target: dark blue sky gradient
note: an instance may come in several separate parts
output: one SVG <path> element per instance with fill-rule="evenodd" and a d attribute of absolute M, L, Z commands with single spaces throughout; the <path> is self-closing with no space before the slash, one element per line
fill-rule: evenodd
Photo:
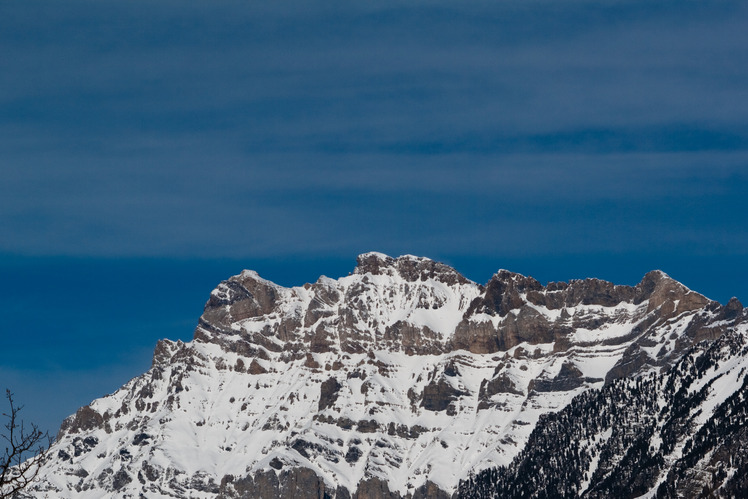
<path fill-rule="evenodd" d="M 748 301 L 748 234 L 745 203 L 748 188 L 748 7 L 744 2 L 519 1 L 477 2 L 370 2 L 94 1 L 40 2 L 29 0 L 0 2 L 0 296 L 3 315 L 0 383 L 15 390 L 29 417 L 52 429 L 66 415 L 146 369 L 158 338 L 189 340 L 206 298 L 217 282 L 248 267 L 286 286 L 349 273 L 357 254 L 368 250 L 425 255 L 451 264 L 471 278 L 483 283 L 500 267 L 532 275 L 543 282 L 593 276 L 633 285 L 648 271 L 658 267 L 695 290 L 724 303 L 733 295 Z"/>

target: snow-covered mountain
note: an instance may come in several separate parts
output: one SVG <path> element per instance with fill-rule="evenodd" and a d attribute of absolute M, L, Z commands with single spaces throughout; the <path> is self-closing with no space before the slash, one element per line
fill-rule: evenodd
<path fill-rule="evenodd" d="M 702 430 L 720 417 L 742 429 L 746 412 L 734 414 L 725 405 L 738 399 L 745 411 L 747 313 L 736 299 L 724 306 L 692 291 L 658 271 L 650 272 L 634 288 L 592 279 L 542 285 L 532 278 L 501 270 L 484 286 L 470 281 L 450 267 L 425 258 L 368 253 L 360 256 L 353 274 L 336 280 L 325 277 L 300 287 L 283 288 L 248 270 L 221 283 L 211 294 L 191 342 L 159 341 L 151 369 L 108 396 L 94 401 L 64 421 L 48 461 L 30 495 L 34 497 L 304 497 L 357 498 L 506 496 L 511 489 L 537 496 L 552 473 L 559 472 L 557 494 L 605 496 L 604 483 L 621 480 L 634 447 L 654 460 L 635 495 L 684 490 L 690 476 L 720 460 L 719 444 L 703 444 Z M 735 462 L 720 468 L 727 478 L 746 465 Z M 711 479 L 712 491 L 730 480 Z"/>
<path fill-rule="evenodd" d="M 576 398 L 564 410 L 543 415 L 521 454 L 507 467 L 484 470 L 461 483 L 458 496 L 475 498 L 494 497 L 510 498 L 531 497 L 544 498 L 584 497 L 595 498 L 624 497 L 721 497 L 748 498 L 748 339 L 748 327 L 744 322 L 736 327 L 731 327 L 715 341 L 698 343 L 671 368 L 643 376 L 618 379 L 599 390 L 591 390 Z"/>

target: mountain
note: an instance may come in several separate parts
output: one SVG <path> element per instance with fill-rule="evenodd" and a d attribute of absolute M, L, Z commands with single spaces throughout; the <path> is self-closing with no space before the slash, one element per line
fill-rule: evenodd
<path fill-rule="evenodd" d="M 149 370 L 107 397 L 98 399 L 65 420 L 29 497 L 313 497 L 317 498 L 534 497 L 689 496 L 704 492 L 734 495 L 746 489 L 746 385 L 748 313 L 735 298 L 723 307 L 655 270 L 634 287 L 590 279 L 542 285 L 535 279 L 500 269 L 484 286 L 470 281 L 450 267 L 426 258 L 369 253 L 359 256 L 354 273 L 336 280 L 322 276 L 316 283 L 286 289 L 247 270 L 219 284 L 211 293 L 190 343 L 159 341 Z"/>
<path fill-rule="evenodd" d="M 523 450 L 509 466 L 482 471 L 461 483 L 459 493 L 462 497 L 495 497 L 500 490 L 500 497 L 597 497 L 748 497 L 748 362 L 748 346 L 745 321 L 737 327 L 730 327 L 714 342 L 703 341 L 695 345 L 670 368 L 642 376 L 617 379 L 600 390 L 591 390 L 574 399 L 569 405 L 560 411 L 543 415 Z M 723 314 L 721 323 L 735 323 Z"/>

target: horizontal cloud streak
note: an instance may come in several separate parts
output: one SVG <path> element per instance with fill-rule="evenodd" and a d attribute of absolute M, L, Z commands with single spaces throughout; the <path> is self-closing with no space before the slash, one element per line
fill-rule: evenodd
<path fill-rule="evenodd" d="M 746 231 L 741 226 L 743 192 L 747 192 L 746 155 L 725 154 L 714 167 L 715 156 L 650 155 L 546 157 L 526 156 L 484 159 L 482 164 L 469 157 L 441 158 L 419 168 L 409 167 L 404 158 L 381 156 L 363 165 L 355 155 L 348 164 L 311 168 L 301 162 L 289 166 L 288 158 L 273 158 L 261 168 L 224 167 L 187 170 L 149 168 L 105 172 L 91 168 L 67 171 L 65 175 L 36 178 L 20 190 L 0 189 L 0 208 L 11 215 L 0 220 L 0 229 L 16 236 L 3 242 L 6 251 L 41 253 L 120 255 L 262 256 L 313 252 L 343 254 L 387 244 L 418 247 L 427 254 L 430 247 L 452 252 L 490 252 L 499 244 L 507 254 L 550 251 L 576 252 L 659 247 L 663 252 L 686 242 L 691 250 L 714 251 L 714 239 L 734 240 L 729 252 L 744 252 Z M 25 195 L 34 189 L 36 198 Z"/>

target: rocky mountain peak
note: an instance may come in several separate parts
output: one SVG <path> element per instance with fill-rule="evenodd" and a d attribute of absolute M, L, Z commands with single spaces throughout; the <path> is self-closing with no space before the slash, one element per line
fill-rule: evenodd
<path fill-rule="evenodd" d="M 545 287 L 535 279 L 505 270 L 500 270 L 486 283 L 484 296 L 471 305 L 467 315 L 478 313 L 497 314 L 502 317 L 514 309 L 519 309 L 526 303 L 555 310 L 583 305 L 595 305 L 610 307 L 623 303 L 640 304 L 648 300 L 648 312 L 656 309 L 666 303 L 673 305 L 673 313 L 704 307 L 710 301 L 701 295 L 692 291 L 660 270 L 649 271 L 636 286 L 617 285 L 610 282 L 594 278 L 564 282 L 551 282 Z"/>
<path fill-rule="evenodd" d="M 648 311 L 652 311 L 661 308 L 668 315 L 678 314 L 704 307 L 710 303 L 709 299 L 698 293 L 692 291 L 681 283 L 673 279 L 665 273 L 659 270 L 648 272 L 635 288 L 635 301 L 649 300 Z"/>
<path fill-rule="evenodd" d="M 722 316 L 724 320 L 738 320 L 747 316 L 748 316 L 748 309 L 744 308 L 742 304 L 736 297 L 732 297 L 725 306 L 723 310 Z"/>
<path fill-rule="evenodd" d="M 271 313 L 275 310 L 278 300 L 283 293 L 284 288 L 270 281 L 260 277 L 256 272 L 245 270 L 240 274 L 232 277 L 220 283 L 211 293 L 209 299 L 205 305 L 201 323 L 213 329 L 223 330 L 240 321 L 255 317 L 261 317 Z"/>
<path fill-rule="evenodd" d="M 427 258 L 410 255 L 405 255 L 395 258 L 376 252 L 363 253 L 357 257 L 357 265 L 354 271 L 355 274 L 369 274 L 376 275 L 397 276 L 408 282 L 426 281 L 430 279 L 450 285 L 457 284 L 467 284 L 472 282 L 451 267 L 442 263 Z"/>

